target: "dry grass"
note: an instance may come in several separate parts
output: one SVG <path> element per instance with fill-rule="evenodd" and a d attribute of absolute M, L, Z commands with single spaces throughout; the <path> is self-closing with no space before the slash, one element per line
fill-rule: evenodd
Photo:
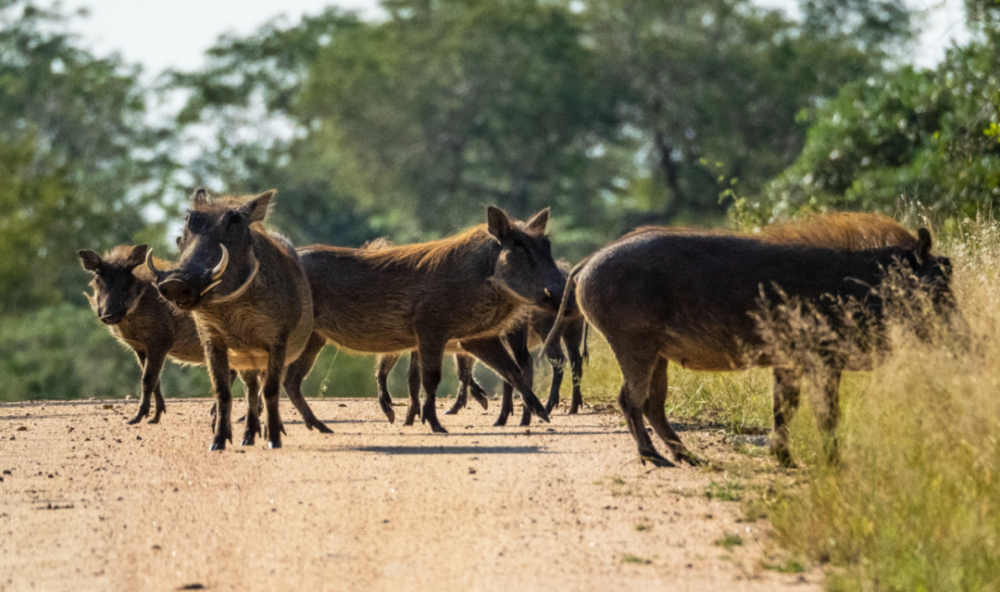
<path fill-rule="evenodd" d="M 954 268 L 953 286 L 961 309 L 974 333 L 972 352 L 945 345 L 943 341 L 921 342 L 911 332 L 897 327 L 890 330 L 891 354 L 872 372 L 846 373 L 841 386 L 840 465 L 831 468 L 823 460 L 822 444 L 806 395 L 790 430 L 793 453 L 802 468 L 775 480 L 776 495 L 769 496 L 767 512 L 773 522 L 775 539 L 794 557 L 803 557 L 815 565 L 827 565 L 827 587 L 832 590 L 1000 590 L 1000 298 L 1000 225 L 989 221 L 965 221 L 950 242 L 935 250 L 951 255 Z M 741 373 L 711 374 L 686 371 L 672 364 L 669 369 L 671 389 L 667 405 L 670 419 L 718 425 L 734 430 L 771 426 L 771 375 L 766 369 Z M 584 375 L 584 394 L 588 403 L 615 403 L 622 376 L 607 346 L 598 335 L 591 334 L 591 362 Z"/>

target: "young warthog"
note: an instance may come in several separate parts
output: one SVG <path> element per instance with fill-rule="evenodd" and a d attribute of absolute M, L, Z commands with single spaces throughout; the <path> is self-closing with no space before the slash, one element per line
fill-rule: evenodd
<path fill-rule="evenodd" d="M 204 188 L 194 193 L 183 234 L 177 241 L 181 254 L 177 269 L 165 272 L 157 270 L 152 256 L 147 256 L 147 265 L 156 279 L 160 294 L 180 309 L 191 312 L 197 326 L 217 401 L 216 430 L 210 450 L 223 450 L 227 440 L 231 441 L 231 393 L 228 379 L 230 369 L 263 372 L 263 394 L 267 411 L 266 437 L 270 448 L 279 448 L 284 429 L 278 411 L 278 399 L 285 367 L 302 353 L 312 331 L 312 303 L 310 289 L 294 249 L 284 237 L 266 230 L 262 225 L 274 190 L 250 198 L 221 197 L 210 202 Z M 252 446 L 261 426 L 257 408 L 248 399 L 247 417 L 242 444 Z"/>
<path fill-rule="evenodd" d="M 916 249 L 890 247 L 856 252 L 769 243 L 761 240 L 722 234 L 679 233 L 667 228 L 645 228 L 628 235 L 598 251 L 571 272 L 557 326 L 550 338 L 556 335 L 572 296 L 589 322 L 604 334 L 622 370 L 624 382 L 618 399 L 642 458 L 660 466 L 672 466 L 654 447 L 644 427 L 643 414 L 679 461 L 697 463 L 668 424 L 663 410 L 667 391 L 667 361 L 672 360 L 688 368 L 713 371 L 739 370 L 751 365 L 775 367 L 775 426 L 774 451 L 782 464 L 792 464 L 787 445 L 787 423 L 798 401 L 799 377 L 804 369 L 772 348 L 753 315 L 790 301 L 804 303 L 832 328 L 834 337 L 820 348 L 821 367 L 809 369 L 822 389 L 823 402 L 815 407 L 832 459 L 836 457 L 835 431 L 839 415 L 838 394 L 841 371 L 864 367 L 868 356 L 855 359 L 843 355 L 842 342 L 850 340 L 864 352 L 878 336 L 886 302 L 878 288 L 894 268 L 910 279 L 909 288 L 929 296 L 939 314 L 947 314 L 955 307 L 950 288 L 950 263 L 947 258 L 932 256 L 930 233 L 921 228 Z M 867 321 L 850 317 L 850 310 L 862 312 Z"/>
<path fill-rule="evenodd" d="M 562 277 L 552 257 L 548 239 L 544 234 L 549 215 L 547 208 L 523 223 L 509 219 L 500 209 L 490 207 L 487 222 L 452 237 L 426 243 L 373 250 L 316 245 L 298 250 L 310 280 L 315 310 L 314 332 L 301 358 L 290 367 L 284 386 L 289 393 L 297 391 L 327 340 L 359 352 L 388 353 L 417 350 L 421 379 L 426 395 L 422 416 L 435 432 L 445 432 L 436 416 L 435 399 L 441 376 L 441 364 L 449 341 L 457 342 L 462 349 L 483 361 L 518 388 L 532 412 L 547 422 L 548 415 L 518 367 L 510 357 L 499 336 L 533 306 L 546 306 L 554 312 L 561 296 Z M 410 406 L 408 421 L 420 414 L 419 406 Z"/>
<path fill-rule="evenodd" d="M 91 307 L 115 338 L 133 350 L 142 368 L 142 394 L 137 414 L 127 422 L 134 425 L 149 415 L 152 395 L 156 399 L 155 413 L 148 423 L 158 423 L 166 407 L 158 381 L 167 356 L 180 363 L 203 364 L 203 353 L 195 325 L 189 314 L 177 310 L 162 299 L 153 285 L 153 278 L 144 265 L 147 253 L 147 244 L 133 247 L 124 245 L 113 248 L 102 257 L 90 250 L 78 251 L 82 267 L 94 274 L 90 287 L 93 293 L 85 293 Z"/>

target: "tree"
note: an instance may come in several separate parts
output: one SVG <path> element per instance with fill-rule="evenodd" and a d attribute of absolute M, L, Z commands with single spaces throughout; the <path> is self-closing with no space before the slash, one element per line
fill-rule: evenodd
<path fill-rule="evenodd" d="M 600 86 L 590 51 L 580 43 L 582 32 L 579 19 L 563 6 L 527 0 L 475 2 L 452 0 L 433 2 L 400 0 L 385 3 L 390 17 L 383 23 L 355 29 L 334 39 L 312 67 L 300 114 L 316 129 L 347 188 L 373 209 L 400 212 L 411 236 L 424 232 L 439 235 L 482 220 L 483 204 L 495 202 L 521 217 L 550 204 L 556 214 L 593 225 L 605 207 L 601 193 L 617 191 L 611 181 L 618 163 L 603 143 L 616 127 L 611 89 Z"/>
<path fill-rule="evenodd" d="M 0 206 L 5 214 L 0 218 L 0 250 L 6 255 L 0 265 L 0 314 L 17 314 L 61 301 L 68 294 L 79 302 L 79 275 L 75 252 L 80 247 L 101 248 L 142 236 L 156 238 L 157 228 L 147 228 L 140 212 L 152 200 L 135 189 L 152 178 L 155 163 L 141 157 L 141 151 L 154 145 L 158 134 L 143 125 L 144 100 L 137 82 L 138 69 L 126 67 L 115 58 L 100 59 L 77 47 L 64 26 L 66 17 L 57 12 L 38 9 L 30 1 L 0 0 L 0 109 Z"/>
<path fill-rule="evenodd" d="M 977 210 L 991 207 L 1000 197 L 1000 65 L 995 20 L 994 4 L 987 4 L 978 12 L 972 10 L 975 40 L 966 47 L 954 47 L 934 70 L 922 71 L 906 68 L 847 85 L 837 97 L 817 111 L 805 148 L 795 163 L 769 185 L 760 198 L 741 202 L 742 213 L 753 224 L 804 210 L 843 209 L 894 212 L 902 202 L 920 206 L 924 213 L 944 217 L 975 214 Z"/>

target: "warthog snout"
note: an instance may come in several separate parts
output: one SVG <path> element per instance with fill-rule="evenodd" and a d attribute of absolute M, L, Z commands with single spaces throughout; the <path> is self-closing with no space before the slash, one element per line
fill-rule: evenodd
<path fill-rule="evenodd" d="M 100 321 L 105 324 L 110 325 L 115 325 L 120 323 L 124 319 L 124 315 L 112 314 L 106 314 L 100 317 Z"/>
<path fill-rule="evenodd" d="M 157 285 L 157 289 L 164 298 L 181 308 L 185 309 L 193 307 L 199 300 L 201 291 L 187 281 L 175 278 L 170 278 Z"/>

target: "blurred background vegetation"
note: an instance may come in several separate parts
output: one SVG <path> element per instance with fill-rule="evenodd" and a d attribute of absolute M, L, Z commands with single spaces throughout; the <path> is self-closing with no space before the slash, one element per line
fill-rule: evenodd
<path fill-rule="evenodd" d="M 903 199 L 946 223 L 987 207 L 1000 196 L 1000 4 L 991 0 L 967 0 L 969 43 L 951 48 L 936 69 L 917 70 L 909 62 L 920 19 L 903 0 L 800 0 L 800 19 L 741 0 L 383 0 L 384 17 L 372 21 L 336 8 L 294 22 L 272 21 L 246 37 L 221 36 L 200 71 L 167 71 L 146 85 L 137 66 L 86 51 L 73 34 L 75 16 L 20 0 L 0 0 L 0 390 L 0 400 L 123 396 L 138 390 L 138 366 L 95 320 L 81 293 L 89 279 L 76 262 L 76 249 L 145 242 L 168 258 L 187 196 L 195 185 L 236 193 L 279 188 L 271 224 L 297 242 L 355 245 L 382 235 L 403 242 L 435 238 L 482 221 L 485 204 L 498 204 L 519 218 L 551 205 L 555 254 L 574 261 L 638 224 L 735 224 L 748 226 L 823 208 L 898 212 Z M 371 359 L 329 350 L 316 366 L 307 394 L 359 396 L 374 393 Z M 163 381 L 168 396 L 207 395 L 204 371 L 169 366 Z M 162 104 L 180 104 L 164 118 Z"/>

